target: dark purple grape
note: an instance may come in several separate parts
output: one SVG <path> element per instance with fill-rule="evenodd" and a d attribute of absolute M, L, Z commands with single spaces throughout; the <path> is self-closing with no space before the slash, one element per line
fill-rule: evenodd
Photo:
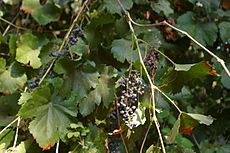
<path fill-rule="evenodd" d="M 138 98 L 144 93 L 146 86 L 144 82 L 140 76 L 140 73 L 136 70 L 132 70 L 130 73 L 129 77 L 123 78 L 123 79 L 119 81 L 120 87 L 120 96 L 118 96 L 118 100 L 117 107 L 119 111 L 119 113 L 121 117 L 127 126 L 131 129 L 135 127 L 132 122 L 132 121 L 134 114 L 135 111 L 138 105 Z"/>

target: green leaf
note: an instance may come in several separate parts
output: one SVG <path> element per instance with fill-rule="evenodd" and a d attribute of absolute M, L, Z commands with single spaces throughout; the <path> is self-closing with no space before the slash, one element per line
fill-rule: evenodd
<path fill-rule="evenodd" d="M 40 39 L 32 34 L 33 33 L 27 32 L 29 33 L 26 33 L 20 37 L 20 44 L 19 42 L 18 47 L 16 50 L 16 60 L 21 63 L 25 64 L 29 64 L 34 68 L 39 68 L 41 65 L 41 61 L 39 57 L 40 51 L 42 46 L 48 43 L 48 41 L 46 38 L 42 39 Z"/>
<path fill-rule="evenodd" d="M 84 71 L 74 71 L 76 72 L 72 75 L 76 77 L 71 81 L 73 81 L 72 83 L 73 87 L 72 85 L 74 91 L 78 93 L 81 97 L 85 97 L 85 94 L 86 96 L 91 87 L 94 88 L 95 88 L 98 83 L 98 81 L 99 73 L 97 72 L 92 72 L 92 73 Z"/>
<path fill-rule="evenodd" d="M 15 132 L 11 129 L 6 129 L 0 136 L 0 144 L 5 144 L 5 148 L 9 147 L 13 140 Z"/>
<path fill-rule="evenodd" d="M 218 28 L 217 27 L 215 23 L 211 22 L 201 22 L 196 20 L 198 20 L 195 16 L 193 12 L 188 11 L 188 12 L 179 17 L 178 17 L 177 21 L 177 25 L 176 26 L 181 29 L 185 31 L 197 40 L 202 44 L 204 45 L 208 45 L 212 46 L 215 41 L 216 41 L 217 37 Z M 204 27 L 206 28 L 203 28 Z"/>
<path fill-rule="evenodd" d="M 218 25 L 219 29 L 220 36 L 223 42 L 224 41 L 229 41 L 230 43 L 230 31 L 229 26 L 230 28 L 230 23 L 228 22 L 222 22 Z"/>
<path fill-rule="evenodd" d="M 230 78 L 224 70 L 222 70 L 221 77 L 221 82 L 225 88 L 230 89 Z M 228 64 L 227 66 L 229 69 L 230 65 L 230 64 Z"/>
<path fill-rule="evenodd" d="M 120 15 L 121 17 L 121 14 L 123 11 L 117 0 L 107 0 L 105 1 L 104 2 L 104 6 L 107 10 L 108 11 L 112 14 L 115 14 L 116 13 Z M 124 9 L 128 10 L 132 8 L 133 4 L 132 0 L 124 0 L 126 1 L 121 1 L 122 5 L 123 5 Z"/>
<path fill-rule="evenodd" d="M 16 47 L 16 43 L 18 36 L 16 35 L 10 35 L 9 44 L 9 52 L 13 58 L 14 56 L 15 58 L 16 49 L 17 45 Z"/>
<path fill-rule="evenodd" d="M 60 18 L 60 10 L 55 4 L 50 1 L 47 2 L 43 5 L 40 4 L 39 0 L 23 0 L 22 4 L 21 9 L 27 12 L 28 13 L 32 14 L 32 17 L 41 25 L 45 25 L 51 22 L 56 21 Z"/>
<path fill-rule="evenodd" d="M 0 58 L 0 73 L 4 72 L 5 70 L 6 64 L 6 60 L 4 58 Z"/>
<path fill-rule="evenodd" d="M 107 109 L 110 103 L 111 103 L 114 96 L 115 88 L 115 81 L 112 79 L 117 76 L 116 75 L 117 70 L 110 66 L 107 66 L 103 65 L 101 69 L 101 72 L 100 77 L 98 81 L 98 84 L 95 89 L 90 92 L 87 96 L 80 104 L 80 113 L 84 116 L 86 116 L 93 112 L 94 108 L 95 108 L 95 104 L 100 105 L 101 101 Z"/>
<path fill-rule="evenodd" d="M 169 17 L 169 15 L 174 13 L 173 9 L 170 7 L 170 2 L 166 0 L 158 0 L 158 2 L 153 2 L 151 3 L 151 7 L 155 12 L 160 13 L 162 11 L 166 17 Z"/>
<path fill-rule="evenodd" d="M 126 61 L 124 60 L 130 61 L 132 58 L 132 52 L 131 50 L 132 42 L 124 39 L 120 39 L 118 40 L 114 40 L 112 43 L 112 47 L 111 51 L 114 57 L 115 58 L 119 61 L 123 63 Z"/>
<path fill-rule="evenodd" d="M 11 116 L 15 116 L 17 114 L 19 107 L 17 103 L 20 96 L 20 94 L 16 92 L 12 94 L 2 95 L 0 97 L 0 119 L 1 121 L 0 125 L 1 127 L 1 123 L 5 123 L 1 119 L 2 118 L 6 119 L 5 122 L 9 121 L 10 119 L 12 122 L 11 117 Z"/>
<path fill-rule="evenodd" d="M 80 37 L 80 40 L 79 38 L 76 44 L 76 45 L 70 47 L 70 51 L 73 53 L 77 54 L 78 56 L 82 57 L 82 56 L 87 54 L 89 50 L 89 46 L 85 44 L 85 43 Z"/>
<path fill-rule="evenodd" d="M 173 143 L 176 137 L 179 133 L 180 125 L 180 115 L 177 120 L 174 124 L 172 130 L 171 129 L 170 134 L 168 138 L 169 142 L 169 143 Z"/>
<path fill-rule="evenodd" d="M 188 71 L 196 64 L 175 64 L 174 67 L 175 65 L 175 70 L 178 71 Z"/>
<path fill-rule="evenodd" d="M 20 67 L 18 64 L 14 63 L 12 63 L 10 67 L 7 70 L 5 67 L 5 63 L 6 64 L 4 59 L 0 58 L 0 92 L 7 94 L 10 94 L 14 92 L 18 89 L 21 89 L 23 87 L 27 80 L 27 78 L 26 74 L 21 74 L 21 71 L 20 74 L 18 70 L 18 72 L 14 71 L 21 68 Z M 5 68 L 5 70 L 3 69 Z"/>
<path fill-rule="evenodd" d="M 20 2 L 17 0 L 3 0 L 3 2 L 10 5 L 14 5 Z"/>
<path fill-rule="evenodd" d="M 204 124 L 209 126 L 210 125 L 212 124 L 214 120 L 211 116 L 207 116 L 199 114 L 196 114 L 188 113 L 186 114 L 192 117 L 192 118 L 198 121 L 199 121 L 200 124 Z"/>
<path fill-rule="evenodd" d="M 10 147 L 8 150 L 9 150 L 9 153 L 26 153 L 26 147 L 24 142 L 21 142 L 18 146 L 14 147 Z M 6 152 L 8 153 L 8 151 Z"/>
<path fill-rule="evenodd" d="M 141 107 L 140 104 L 136 110 L 135 110 L 132 121 L 130 124 L 135 125 L 137 125 L 134 127 L 138 127 L 140 125 L 144 125 L 145 121 L 146 123 L 145 111 L 145 107 Z"/>
<path fill-rule="evenodd" d="M 198 79 L 203 80 L 206 76 L 211 75 L 218 76 L 218 75 L 214 69 L 212 67 L 207 61 L 205 61 L 201 62 L 192 64 L 175 64 L 175 69 L 173 70 L 169 70 L 167 74 L 165 74 L 165 77 L 162 77 L 163 85 L 164 83 L 169 84 L 163 88 L 167 91 L 171 91 L 174 93 L 180 92 L 180 91 L 184 85 L 185 85 L 190 81 L 194 79 Z"/>
<path fill-rule="evenodd" d="M 157 146 L 151 145 L 146 151 L 146 153 L 160 153 L 161 148 Z"/>
<path fill-rule="evenodd" d="M 57 91 L 52 91 L 49 86 L 45 86 L 43 87 L 39 87 L 34 90 L 31 94 L 31 98 L 29 99 L 24 103 L 19 111 L 19 115 L 22 117 L 30 118 L 34 118 L 30 124 L 29 129 L 31 133 L 38 143 L 41 148 L 45 149 L 49 149 L 49 147 L 53 146 L 60 138 L 65 136 L 67 131 L 67 127 L 69 126 L 70 122 L 70 117 L 72 116 L 76 117 L 77 113 L 77 111 L 75 99 L 71 99 L 65 100 L 61 97 L 57 95 Z"/>

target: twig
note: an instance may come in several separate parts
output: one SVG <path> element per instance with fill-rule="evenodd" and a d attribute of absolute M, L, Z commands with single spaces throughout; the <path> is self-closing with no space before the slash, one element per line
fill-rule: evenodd
<path fill-rule="evenodd" d="M 4 23 L 5 22 L 10 25 L 16 28 L 23 30 L 29 30 L 27 28 L 21 27 L 16 25 L 5 19 L 1 17 L 0 16 L 0 21 L 1 19 Z"/>
<path fill-rule="evenodd" d="M 82 6 L 81 7 L 78 13 L 70 27 L 64 38 L 60 47 L 59 48 L 58 52 L 61 52 L 71 32 L 79 18 L 81 14 L 85 8 L 85 7 L 89 0 L 86 0 Z M 51 69 L 55 62 L 55 58 L 51 63 L 50 65 L 41 79 L 39 83 L 39 85 L 40 85 L 47 75 Z"/>
<path fill-rule="evenodd" d="M 17 143 L 18 135 L 20 123 L 21 118 L 19 116 L 18 118 L 18 123 L 17 124 L 15 137 L 14 141 L 13 148 L 15 148 Z"/>
<path fill-rule="evenodd" d="M 198 142 L 197 141 L 197 140 L 194 135 L 193 133 L 192 136 L 192 137 L 194 141 L 198 148 L 198 149 L 202 149 L 201 148 Z"/>
<path fill-rule="evenodd" d="M 130 29 L 133 34 L 134 40 L 135 38 L 135 43 L 137 47 L 139 58 L 141 64 L 143 68 L 145 73 L 146 73 L 148 80 L 150 84 L 151 89 L 152 103 L 152 108 L 153 118 L 155 125 L 156 126 L 159 137 L 160 140 L 163 153 L 166 153 L 163 140 L 160 130 L 159 123 L 156 117 L 155 103 L 154 98 L 154 89 L 155 89 L 151 79 L 150 75 L 149 75 L 147 70 L 142 59 L 141 53 L 139 45 L 137 36 L 135 34 L 131 21 L 129 20 L 128 22 Z"/>
<path fill-rule="evenodd" d="M 140 151 L 140 153 L 144 152 L 143 151 L 144 146 L 149 132 L 153 122 L 154 121 L 152 117 L 150 120 L 150 122 L 148 128 L 146 132 L 143 140 L 142 143 Z"/>
<path fill-rule="evenodd" d="M 0 135 L 8 128 L 12 125 L 17 121 L 18 121 L 20 117 L 18 117 L 10 123 L 4 128 L 1 130 Z"/>
<path fill-rule="evenodd" d="M 3 36 L 5 36 L 8 31 L 9 30 L 11 25 L 9 23 L 7 27 L 5 30 L 2 35 Z M 18 12 L 17 14 L 13 19 L 11 22 L 12 23 L 16 20 L 19 14 Z"/>
<path fill-rule="evenodd" d="M 56 147 L 56 152 L 54 153 L 59 153 L 59 144 L 60 142 L 58 140 Z"/>
<path fill-rule="evenodd" d="M 152 48 L 155 50 L 159 53 L 164 57 L 171 63 L 175 66 L 177 64 L 172 60 L 166 55 L 162 52 L 156 48 Z M 146 44 L 151 47 L 154 47 L 152 46 L 147 42 L 141 39 L 139 39 L 137 40 Z"/>
<path fill-rule="evenodd" d="M 129 19 L 128 23 L 131 31 L 133 35 L 134 40 L 137 47 L 139 58 L 141 64 L 147 76 L 148 80 L 150 84 L 151 89 L 152 103 L 152 112 L 153 118 L 155 125 L 156 126 L 160 141 L 163 153 L 166 153 L 163 140 L 160 129 L 158 119 L 157 121 L 155 106 L 156 108 L 155 103 L 154 98 L 155 100 L 154 93 L 154 86 L 151 79 L 150 75 L 149 75 L 147 70 L 142 59 L 141 53 L 139 45 L 137 36 L 136 36 L 133 28 L 132 23 L 130 19 L 129 12 L 126 11 L 123 6 L 121 2 L 119 1 L 121 0 L 117 0 L 119 4 L 128 17 Z"/>
<path fill-rule="evenodd" d="M 225 71 L 230 78 L 230 73 L 226 65 L 225 64 L 224 60 L 220 58 L 212 52 L 205 47 L 199 42 L 195 39 L 189 34 L 187 32 L 180 29 L 170 24 L 166 21 L 163 21 L 164 24 L 179 32 L 180 32 L 188 37 L 199 46 L 203 49 L 209 54 L 214 57 L 217 61 L 218 62 L 220 63 Z"/>

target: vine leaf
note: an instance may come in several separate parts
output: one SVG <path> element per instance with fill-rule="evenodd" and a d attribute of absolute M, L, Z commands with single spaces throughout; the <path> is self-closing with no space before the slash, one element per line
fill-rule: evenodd
<path fill-rule="evenodd" d="M 112 47 L 111 51 L 114 57 L 115 58 L 119 61 L 123 63 L 126 61 L 124 60 L 130 61 L 132 57 L 132 53 L 130 47 L 131 49 L 132 43 L 133 42 L 124 39 L 120 39 L 118 40 L 114 40 L 112 43 Z"/>
<path fill-rule="evenodd" d="M 180 118 L 179 116 L 176 122 L 175 122 L 173 127 L 171 131 L 170 130 L 170 134 L 168 138 L 169 142 L 169 143 L 173 143 L 175 139 L 179 132 L 180 124 Z"/>
<path fill-rule="evenodd" d="M 215 76 L 219 76 L 211 65 L 206 61 L 201 62 L 192 64 L 175 64 L 175 68 L 168 71 L 168 73 L 164 79 L 164 77 L 160 79 L 163 81 L 163 84 L 168 84 L 167 87 L 165 87 L 163 88 L 167 91 L 171 91 L 174 93 L 176 93 L 180 91 L 185 84 L 194 79 L 198 79 L 203 80 L 206 76 L 211 75 Z"/>
<path fill-rule="evenodd" d="M 189 71 L 192 67 L 193 66 L 196 64 L 175 64 L 174 67 L 175 65 L 175 70 L 178 71 Z"/>
<path fill-rule="evenodd" d="M 29 14 L 31 14 L 34 19 L 41 25 L 45 25 L 53 21 L 57 21 L 59 19 L 60 15 L 60 9 L 56 6 L 50 1 L 47 2 L 43 5 L 40 4 L 39 0 L 23 0 L 22 4 L 21 9 L 22 10 Z"/>
<path fill-rule="evenodd" d="M 84 55 L 88 53 L 89 47 L 89 46 L 85 44 L 85 43 L 82 39 L 78 39 L 77 43 L 76 44 L 76 45 L 70 47 L 70 51 L 78 55 L 80 58 Z"/>
<path fill-rule="evenodd" d="M 48 43 L 48 40 L 46 39 L 37 39 L 39 38 L 35 36 L 31 33 L 30 32 L 26 33 L 20 37 L 20 42 L 17 47 L 16 52 L 16 60 L 21 63 L 25 64 L 29 64 L 34 68 L 38 68 L 41 66 L 41 62 L 39 57 L 40 51 L 42 46 Z"/>
<path fill-rule="evenodd" d="M 18 89 L 22 88 L 26 82 L 27 80 L 27 76 L 19 69 L 21 69 L 19 65 L 16 63 L 12 63 L 8 69 L 6 67 L 6 63 L 5 59 L 1 58 L 0 59 L 0 92 L 4 93 L 5 94 L 9 94 L 13 93 Z"/>
<path fill-rule="evenodd" d="M 198 20 L 195 16 L 193 12 L 188 11 L 188 12 L 179 17 L 178 16 L 177 23 L 177 27 L 185 31 L 186 31 L 197 40 L 200 42 L 205 45 L 210 45 L 210 46 L 214 43 L 217 38 L 217 35 L 218 29 L 215 23 L 211 22 L 207 22 L 203 23 L 196 20 Z M 203 28 L 204 27 L 206 28 Z"/>
<path fill-rule="evenodd" d="M 221 82 L 225 88 L 230 89 L 230 78 L 224 70 L 222 70 L 221 77 Z M 230 65 L 230 64 L 228 64 L 227 66 L 229 69 Z"/>
<path fill-rule="evenodd" d="M 52 89 L 47 85 L 48 86 L 39 87 L 34 90 L 31 94 L 31 97 L 24 103 L 19 111 L 19 116 L 29 118 L 36 118 L 34 119 L 33 119 L 29 126 L 29 130 L 39 145 L 43 150 L 47 150 L 51 148 L 60 138 L 65 136 L 67 131 L 67 127 L 69 126 L 70 122 L 70 118 L 71 116 L 76 117 L 77 113 L 77 111 L 75 99 L 72 98 L 65 100 L 57 94 L 57 90 L 56 92 L 55 89 L 50 90 Z"/>
<path fill-rule="evenodd" d="M 207 116 L 199 114 L 189 113 L 182 112 L 179 116 L 172 129 L 168 138 L 169 142 L 172 144 L 178 134 L 190 134 L 192 131 L 194 127 L 198 126 L 198 124 L 204 124 L 208 126 L 212 124 L 214 120 L 211 116 Z"/>
<path fill-rule="evenodd" d="M 222 22 L 217 26 L 219 27 L 219 31 L 221 39 L 224 41 L 230 41 L 230 36 L 229 35 L 230 31 L 229 26 L 230 28 L 230 23 L 228 22 Z"/>
<path fill-rule="evenodd" d="M 170 14 L 174 13 L 173 9 L 170 7 L 170 5 L 169 1 L 165 0 L 158 0 L 158 2 L 155 2 L 151 3 L 151 6 L 154 11 L 158 13 L 160 13 L 162 11 L 166 17 L 169 17 Z"/>
<path fill-rule="evenodd" d="M 117 76 L 116 71 L 117 73 L 117 70 L 110 66 L 108 66 L 102 65 L 100 72 L 101 70 L 99 81 L 98 79 L 98 84 L 95 89 L 90 92 L 87 96 L 80 104 L 80 112 L 83 116 L 87 116 L 88 115 L 94 110 L 95 106 L 95 104 L 100 105 L 101 101 L 107 109 L 110 103 L 111 103 L 114 96 L 115 88 L 115 82 L 113 78 Z"/>
<path fill-rule="evenodd" d="M 117 0 L 107 0 L 105 1 L 104 2 L 104 8 L 108 9 L 106 10 L 108 11 L 112 14 L 118 13 L 116 14 L 123 15 L 121 14 L 123 10 L 122 9 Z M 132 0 L 124 0 L 126 1 L 122 1 L 122 6 L 123 4 L 124 9 L 128 10 L 132 8 L 133 4 Z"/>

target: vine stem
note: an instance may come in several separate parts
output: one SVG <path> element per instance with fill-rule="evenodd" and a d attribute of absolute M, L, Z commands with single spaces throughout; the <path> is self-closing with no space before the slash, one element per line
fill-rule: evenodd
<path fill-rule="evenodd" d="M 61 52 L 65 44 L 68 39 L 69 36 L 77 21 L 79 20 L 80 16 L 84 10 L 87 5 L 87 4 L 89 1 L 90 0 L 86 0 L 81 7 L 77 15 L 71 25 L 63 40 L 61 45 L 58 50 L 58 52 Z M 50 65 L 43 76 L 42 77 L 39 83 L 39 85 L 40 85 L 47 75 L 51 69 L 55 62 L 55 58 L 54 61 L 53 59 Z"/>
<path fill-rule="evenodd" d="M 212 52 L 209 50 L 199 42 L 190 35 L 185 31 L 182 30 L 170 24 L 166 21 L 163 21 L 164 24 L 181 33 L 187 36 L 188 37 L 199 46 L 203 49 L 209 54 L 217 60 L 217 62 L 219 62 L 222 66 L 225 71 L 230 78 L 230 73 L 226 65 L 225 64 L 224 60 L 220 58 Z"/>
<path fill-rule="evenodd" d="M 56 147 L 56 152 L 54 153 L 59 153 L 59 147 L 60 141 L 58 141 Z"/>
<path fill-rule="evenodd" d="M 141 146 L 140 153 L 144 152 L 143 151 L 144 146 L 149 132 L 154 120 L 152 119 L 154 118 L 150 118 L 150 122 L 147 130 L 145 135 Z"/>
<path fill-rule="evenodd" d="M 18 117 L 10 123 L 4 128 L 0 131 L 0 135 L 7 129 L 12 125 L 19 120 L 20 117 Z"/>
<path fill-rule="evenodd" d="M 133 34 L 134 40 L 137 47 L 139 58 L 141 64 L 143 68 L 145 73 L 146 73 L 148 80 L 150 84 L 151 89 L 152 103 L 152 110 L 153 120 L 155 124 L 159 137 L 161 145 L 161 146 L 163 153 L 166 153 L 164 144 L 160 129 L 159 123 L 157 118 L 156 115 L 156 110 L 155 106 L 156 107 L 154 99 L 155 99 L 154 95 L 154 91 L 155 87 L 152 82 L 150 75 L 149 75 L 147 70 L 142 59 L 142 58 L 139 45 L 137 35 L 136 37 L 135 32 L 132 25 L 131 21 L 129 20 L 128 22 L 130 29 Z"/>
<path fill-rule="evenodd" d="M 219 62 L 229 77 L 230 77 L 230 73 L 225 63 L 225 61 L 216 55 L 208 49 L 194 38 L 187 32 L 176 27 L 170 24 L 166 21 L 161 22 L 153 24 L 143 24 L 137 23 L 134 21 L 133 20 L 130 15 L 128 11 L 124 10 L 125 13 L 129 19 L 134 25 L 142 27 L 159 26 L 166 25 L 179 32 L 187 36 L 188 37 L 195 43 L 203 49 L 209 54 L 217 60 L 217 62 Z M 119 0 L 117 1 L 121 4 L 119 1 Z M 122 8 L 124 8 L 123 6 Z"/>
<path fill-rule="evenodd" d="M 17 124 L 15 137 L 14 141 L 13 148 L 15 148 L 17 143 L 18 135 L 20 123 L 21 118 L 19 117 L 18 116 L 18 120 Z"/>
<path fill-rule="evenodd" d="M 21 27 L 16 25 L 5 19 L 1 17 L 0 16 L 0 20 L 1 20 L 6 23 L 18 29 L 25 30 L 29 30 L 27 28 Z"/>

